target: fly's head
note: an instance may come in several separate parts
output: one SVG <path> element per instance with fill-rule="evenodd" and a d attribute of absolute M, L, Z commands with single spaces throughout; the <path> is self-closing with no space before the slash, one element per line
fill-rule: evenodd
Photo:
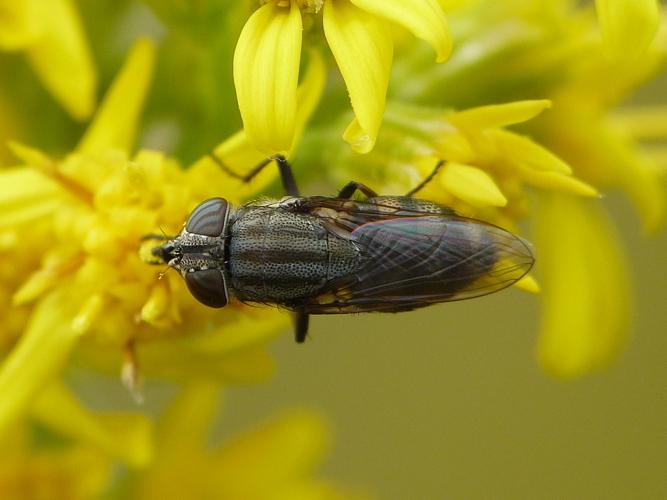
<path fill-rule="evenodd" d="M 153 256 L 169 266 L 179 271 L 183 277 L 190 292 L 198 301 L 210 307 L 221 308 L 228 303 L 228 293 L 225 274 L 225 246 L 227 223 L 230 210 L 228 202 L 221 198 L 213 198 L 203 202 L 195 208 L 189 217 L 185 226 L 179 235 L 152 250 Z"/>

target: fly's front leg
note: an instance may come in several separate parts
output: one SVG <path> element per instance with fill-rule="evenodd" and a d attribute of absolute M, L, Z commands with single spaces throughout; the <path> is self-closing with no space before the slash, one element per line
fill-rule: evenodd
<path fill-rule="evenodd" d="M 247 173 L 243 175 L 238 173 L 233 170 L 214 153 L 209 153 L 209 157 L 226 173 L 232 177 L 240 180 L 245 183 L 249 182 L 256 176 L 269 164 L 274 160 L 278 166 L 284 190 L 287 195 L 298 197 L 299 193 L 298 187 L 290 165 L 287 159 L 282 155 L 278 155 L 271 157 L 265 159 L 256 165 Z"/>
<path fill-rule="evenodd" d="M 378 196 L 378 195 L 375 191 L 364 184 L 360 183 L 356 181 L 351 181 L 341 189 L 338 194 L 338 198 L 345 199 L 350 199 L 354 194 L 357 190 L 364 194 L 367 198 L 374 198 Z"/>

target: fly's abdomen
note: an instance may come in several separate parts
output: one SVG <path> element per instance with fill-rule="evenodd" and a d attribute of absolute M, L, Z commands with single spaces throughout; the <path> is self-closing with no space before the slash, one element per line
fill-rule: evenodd
<path fill-rule="evenodd" d="M 328 233 L 317 218 L 276 209 L 260 207 L 245 207 L 240 210 L 232 223 L 229 248 L 229 266 L 232 288 L 239 299 L 251 301 L 285 303 L 317 293 L 328 280 L 353 271 L 358 259 L 355 245 Z"/>

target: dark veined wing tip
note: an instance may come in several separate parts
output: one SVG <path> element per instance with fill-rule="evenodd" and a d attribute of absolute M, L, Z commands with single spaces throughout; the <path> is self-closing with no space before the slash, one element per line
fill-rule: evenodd
<path fill-rule="evenodd" d="M 488 295 L 513 285 L 529 272 L 535 261 L 531 245 L 527 240 L 496 226 L 480 221 L 456 217 L 447 217 L 443 220 L 433 216 L 414 221 L 405 219 L 388 222 L 372 222 L 361 227 L 353 232 L 369 257 L 365 265 L 353 274 L 330 284 L 326 292 L 308 303 L 306 312 L 322 314 L 373 311 L 395 312 L 414 309 L 436 303 L 456 301 Z"/>

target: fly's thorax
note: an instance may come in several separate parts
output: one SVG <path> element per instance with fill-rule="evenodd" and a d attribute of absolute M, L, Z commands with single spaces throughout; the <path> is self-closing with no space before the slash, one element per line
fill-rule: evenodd
<path fill-rule="evenodd" d="M 283 208 L 279 205 L 256 205 L 241 207 L 230 221 L 229 261 L 228 266 L 232 289 L 241 300 L 284 303 L 316 293 L 329 280 L 353 269 L 358 260 L 358 253 L 352 242 L 340 241 L 325 228 L 321 219 L 305 214 L 299 214 Z"/>

